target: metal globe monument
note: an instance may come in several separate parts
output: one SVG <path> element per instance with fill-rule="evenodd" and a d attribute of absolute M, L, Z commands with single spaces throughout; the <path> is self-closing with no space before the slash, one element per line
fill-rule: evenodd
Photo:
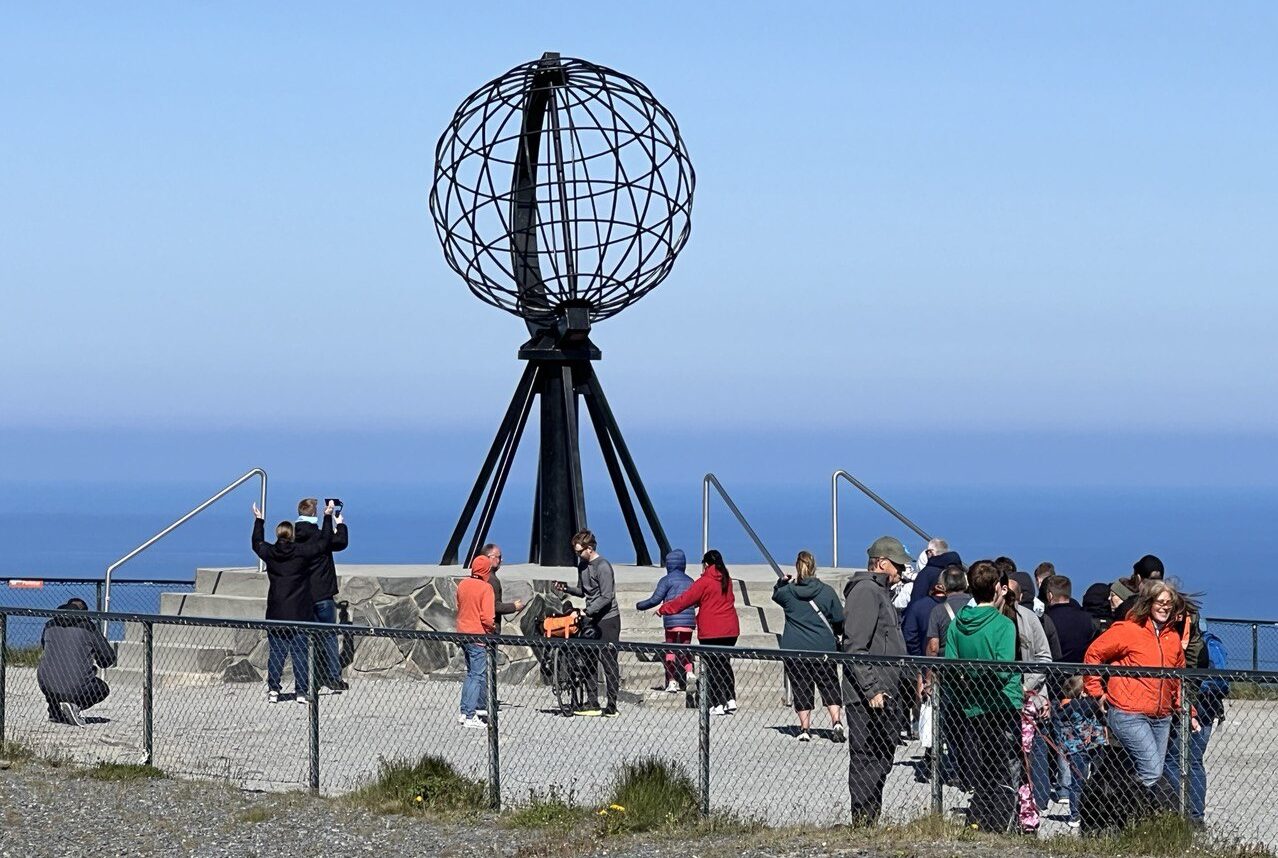
<path fill-rule="evenodd" d="M 592 324 L 614 316 L 659 286 L 689 237 L 695 175 L 673 116 L 640 81 L 605 66 L 548 52 L 539 60 L 519 65 L 465 98 L 437 143 L 430 208 L 446 261 L 479 299 L 524 319 L 530 337 L 517 354 L 527 364 L 440 563 L 457 564 L 465 535 L 476 522 L 464 560 L 474 556 L 485 541 L 534 402 L 539 404 L 540 442 L 529 561 L 543 565 L 575 565 L 569 539 L 587 524 L 578 432 L 581 404 L 586 408 L 640 565 L 652 563 L 635 505 L 637 501 L 662 556 L 670 546 L 592 365 L 602 356 L 590 338 Z"/>

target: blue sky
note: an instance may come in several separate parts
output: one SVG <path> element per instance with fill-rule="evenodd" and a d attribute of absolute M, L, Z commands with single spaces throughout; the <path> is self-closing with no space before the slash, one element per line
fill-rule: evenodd
<path fill-rule="evenodd" d="M 1278 8 L 1270 4 L 541 4 L 535 6 L 383 4 L 371 8 L 318 4 L 8 5 L 0 29 L 0 361 L 0 435 L 9 476 L 115 457 L 150 466 L 181 459 L 182 440 L 204 432 L 212 461 L 257 463 L 297 435 L 437 439 L 472 471 L 517 378 L 521 323 L 475 300 L 443 262 L 426 205 L 435 142 L 459 101 L 487 80 L 550 49 L 609 65 L 644 80 L 679 120 L 699 176 L 691 239 L 671 277 L 648 298 L 597 328 L 604 382 L 627 430 L 649 434 L 654 468 L 702 470 L 719 458 L 751 469 L 782 446 L 824 470 L 866 454 L 848 439 L 909 437 L 869 451 L 922 460 L 944 453 L 954 480 L 1002 457 L 1009 436 L 1026 479 L 1059 479 L 1203 482 L 1276 485 L 1278 205 Z M 361 452 L 373 472 L 395 473 L 394 445 Z M 958 434 L 983 440 L 937 448 L 936 438 Z"/>

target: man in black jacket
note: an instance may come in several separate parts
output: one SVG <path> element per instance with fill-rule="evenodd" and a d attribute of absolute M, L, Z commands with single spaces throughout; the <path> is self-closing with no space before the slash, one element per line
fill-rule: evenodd
<path fill-rule="evenodd" d="M 86 617 L 62 614 L 46 622 L 42 636 L 42 654 L 37 670 L 38 684 L 45 697 L 50 722 L 85 726 L 81 712 L 105 700 L 109 694 L 109 686 L 97 675 L 95 666 L 105 668 L 116 664 L 116 653 L 94 623 Z M 87 611 L 86 602 L 74 598 L 59 606 L 59 610 Z"/>
<path fill-rule="evenodd" d="M 348 545 L 348 531 L 341 513 L 335 510 L 334 521 L 335 528 L 329 549 L 312 558 L 309 572 L 313 605 L 313 622 L 335 624 L 337 620 L 336 594 L 339 590 L 333 553 L 344 550 Z M 335 632 L 322 635 L 319 671 L 320 684 L 338 692 L 348 689 L 348 684 L 342 680 L 337 636 Z M 318 502 L 317 498 L 305 498 L 298 503 L 298 518 L 294 525 L 295 541 L 300 545 L 319 537 Z"/>
<path fill-rule="evenodd" d="M 1043 589 L 1047 604 L 1043 619 L 1050 619 L 1056 629 L 1060 647 L 1060 656 L 1055 660 L 1065 663 L 1082 664 L 1087 648 L 1095 637 L 1095 631 L 1092 615 L 1072 599 L 1072 582 L 1067 576 L 1053 575 L 1044 580 Z"/>

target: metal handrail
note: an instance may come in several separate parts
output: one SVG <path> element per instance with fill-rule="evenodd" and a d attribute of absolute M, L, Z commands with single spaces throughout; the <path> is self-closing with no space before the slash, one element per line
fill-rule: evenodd
<path fill-rule="evenodd" d="M 702 542 L 703 556 L 709 549 L 709 516 L 710 486 L 713 485 L 725 503 L 780 579 L 786 575 L 765 546 L 713 473 L 708 473 L 703 477 L 702 498 Z"/>
<path fill-rule="evenodd" d="M 832 566 L 838 568 L 839 529 L 838 524 L 838 479 L 843 478 L 886 511 L 924 540 L 930 542 L 932 537 L 888 503 L 866 485 L 845 470 L 839 469 L 832 474 L 831 481 L 832 534 L 833 539 L 832 558 Z"/>
<path fill-rule="evenodd" d="M 110 595 L 112 576 L 115 570 L 154 544 L 252 478 L 259 477 L 261 481 L 260 490 L 260 508 L 264 517 L 266 510 L 267 488 L 268 477 L 264 469 L 255 467 L 203 502 L 186 514 L 109 566 L 106 570 L 103 581 L 103 595 L 101 609 L 104 613 L 110 611 Z M 259 574 L 265 571 L 264 564 L 259 558 L 258 565 Z"/>

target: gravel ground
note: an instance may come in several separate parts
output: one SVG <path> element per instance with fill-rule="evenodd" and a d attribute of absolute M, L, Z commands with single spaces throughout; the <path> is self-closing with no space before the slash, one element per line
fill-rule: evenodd
<path fill-rule="evenodd" d="M 366 812 L 345 802 L 297 793 L 258 793 L 241 791 L 227 785 L 164 778 L 123 782 L 102 782 L 86 776 L 83 769 L 35 761 L 0 769 L 0 858 L 66 858 L 120 856 L 324 856 L 328 858 L 377 855 L 430 856 L 490 855 L 523 858 L 566 858 L 586 855 L 630 858 L 794 858 L 816 854 L 848 856 L 947 858 L 960 854 L 974 858 L 1007 858 L 1007 845 L 964 842 L 866 843 L 848 831 L 800 833 L 771 831 L 690 839 L 630 837 L 596 840 L 587 833 L 521 831 L 507 828 L 490 816 L 452 823 Z"/>

